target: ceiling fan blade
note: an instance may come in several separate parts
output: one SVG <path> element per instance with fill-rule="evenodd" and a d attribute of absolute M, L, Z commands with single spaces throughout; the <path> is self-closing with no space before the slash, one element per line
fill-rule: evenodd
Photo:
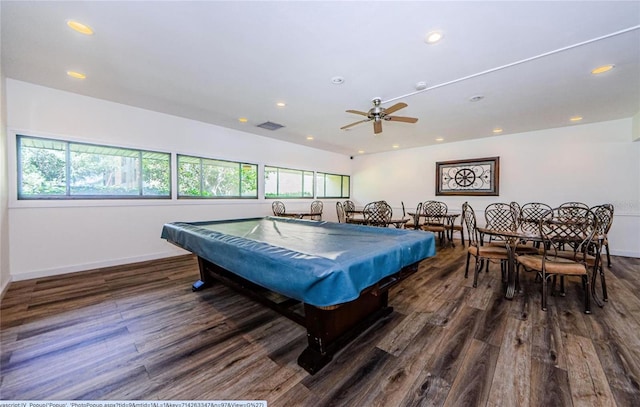
<path fill-rule="evenodd" d="M 368 118 L 367 120 L 363 120 L 352 123 L 347 125 L 340 128 L 342 130 L 344 130 L 359 124 L 369 121 Z"/>
<path fill-rule="evenodd" d="M 391 114 L 392 113 L 408 106 L 406 103 L 400 102 L 385 109 L 385 113 L 387 114 Z"/>
<path fill-rule="evenodd" d="M 374 121 L 374 133 L 377 134 L 381 133 L 382 131 L 382 122 L 380 121 Z"/>
<path fill-rule="evenodd" d="M 368 116 L 368 114 L 369 113 L 355 110 L 346 110 L 346 112 L 351 113 L 362 115 L 364 116 Z"/>
<path fill-rule="evenodd" d="M 387 116 L 386 115 L 385 120 L 402 122 L 411 123 L 415 123 L 419 120 L 416 118 L 411 117 L 393 116 Z"/>

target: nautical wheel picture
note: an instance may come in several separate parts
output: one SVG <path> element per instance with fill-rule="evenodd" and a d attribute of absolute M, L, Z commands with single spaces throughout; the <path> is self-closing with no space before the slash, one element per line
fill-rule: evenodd
<path fill-rule="evenodd" d="M 478 195 L 495 196 L 499 195 L 499 157 L 491 157 L 487 158 L 449 161 L 436 163 L 436 195 Z"/>

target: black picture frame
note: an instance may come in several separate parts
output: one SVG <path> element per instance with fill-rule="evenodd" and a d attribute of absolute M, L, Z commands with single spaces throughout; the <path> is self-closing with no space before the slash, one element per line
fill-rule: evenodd
<path fill-rule="evenodd" d="M 499 157 L 488 157 L 482 158 L 436 162 L 436 195 L 471 196 L 499 196 L 499 178 L 500 162 Z"/>

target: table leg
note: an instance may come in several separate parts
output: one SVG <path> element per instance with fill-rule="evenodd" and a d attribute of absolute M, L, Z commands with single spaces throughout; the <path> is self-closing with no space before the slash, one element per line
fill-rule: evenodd
<path fill-rule="evenodd" d="M 516 242 L 512 248 L 511 242 L 507 239 L 505 246 L 507 250 L 508 254 L 507 277 L 507 285 L 505 293 L 505 298 L 509 299 L 513 299 L 515 294 L 517 282 L 517 268 L 515 256 L 515 245 L 518 243 Z"/>

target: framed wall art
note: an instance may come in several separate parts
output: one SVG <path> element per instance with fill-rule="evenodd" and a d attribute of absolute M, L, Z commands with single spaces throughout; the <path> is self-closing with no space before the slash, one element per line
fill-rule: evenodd
<path fill-rule="evenodd" d="M 459 160 L 440 162 L 436 162 L 436 195 L 459 195 L 482 196 L 499 196 L 499 157 L 489 157 L 486 158 Z"/>

